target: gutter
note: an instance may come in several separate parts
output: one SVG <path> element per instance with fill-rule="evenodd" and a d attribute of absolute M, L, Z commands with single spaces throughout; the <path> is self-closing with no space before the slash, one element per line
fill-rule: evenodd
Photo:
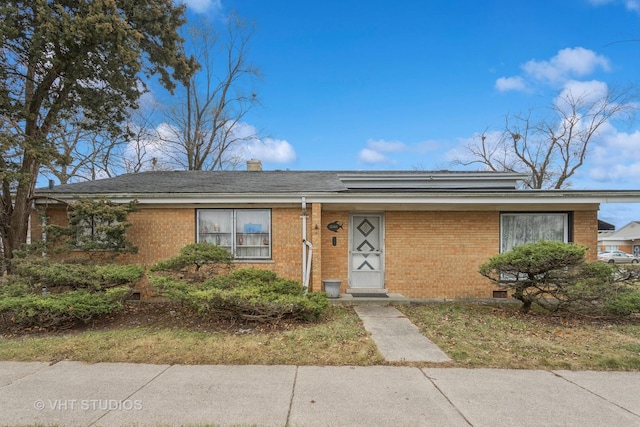
<path fill-rule="evenodd" d="M 299 203 L 301 197 L 311 202 L 326 203 L 350 203 L 409 204 L 415 205 L 424 204 L 493 204 L 558 203 L 640 203 L 640 190 L 589 191 L 535 190 L 526 191 L 515 190 L 513 191 L 503 191 L 397 192 L 319 192 L 311 195 L 293 192 L 289 193 L 126 193 L 71 193 L 37 192 L 35 196 L 35 204 L 51 203 L 52 199 L 61 202 L 68 200 L 73 201 L 80 197 L 85 198 L 105 197 L 111 200 L 124 203 L 136 200 L 140 204 L 183 204 L 187 203 L 200 204 L 275 203 Z"/>
<path fill-rule="evenodd" d="M 302 196 L 301 202 L 302 214 L 301 212 L 302 226 L 302 283 L 305 289 L 304 290 L 305 294 L 308 293 L 309 284 L 309 280 L 311 272 L 313 248 L 312 243 L 307 240 L 307 221 L 306 198 Z"/>

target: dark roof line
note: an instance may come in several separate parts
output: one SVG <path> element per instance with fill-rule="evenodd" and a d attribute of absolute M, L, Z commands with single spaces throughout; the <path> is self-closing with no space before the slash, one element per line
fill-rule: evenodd
<path fill-rule="evenodd" d="M 100 180 L 74 183 L 37 189 L 36 194 L 109 194 L 120 193 L 153 194 L 190 193 L 215 194 L 325 192 L 337 192 L 383 190 L 411 191 L 480 189 L 485 191 L 494 190 L 515 189 L 517 181 L 525 175 L 508 173 L 455 171 L 309 171 L 152 171 L 135 174 L 127 174 Z"/>

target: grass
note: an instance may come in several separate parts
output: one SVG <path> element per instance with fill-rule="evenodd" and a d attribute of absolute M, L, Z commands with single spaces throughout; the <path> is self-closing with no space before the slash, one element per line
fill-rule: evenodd
<path fill-rule="evenodd" d="M 418 327 L 429 338 L 452 358 L 456 366 L 469 367 L 531 369 L 610 370 L 621 370 L 640 371 L 640 322 L 636 320 L 616 321 L 551 315 L 547 313 L 535 312 L 523 315 L 514 307 L 497 307 L 478 305 L 444 304 L 443 305 L 415 306 L 400 308 Z"/>
<path fill-rule="evenodd" d="M 373 342 L 362 328 L 358 318 L 353 311 L 331 307 L 319 324 L 297 325 L 277 330 L 257 332 L 247 329 L 230 330 L 219 332 L 205 332 L 177 327 L 141 326 L 102 330 L 90 330 L 78 333 L 56 334 L 42 334 L 0 339 L 0 360 L 33 361 L 47 361 L 72 360 L 90 362 L 119 362 L 165 364 L 258 364 L 262 365 L 283 364 L 312 365 L 368 365 L 381 363 L 382 359 Z"/>
<path fill-rule="evenodd" d="M 222 364 L 371 365 L 385 364 L 354 311 L 349 308 L 331 306 L 320 323 L 286 325 L 274 330 L 255 328 L 231 328 L 227 330 L 206 330 L 188 325 L 146 324 L 99 328 L 62 333 L 22 335 L 0 338 L 0 360 L 37 361 L 73 360 L 91 362 L 119 362 L 173 364 Z M 531 369 L 614 370 L 640 371 L 640 320 L 617 321 L 557 316 L 537 312 L 522 314 L 514 307 L 496 307 L 470 304 L 407 305 L 398 307 L 433 341 L 454 361 L 444 366 Z"/>

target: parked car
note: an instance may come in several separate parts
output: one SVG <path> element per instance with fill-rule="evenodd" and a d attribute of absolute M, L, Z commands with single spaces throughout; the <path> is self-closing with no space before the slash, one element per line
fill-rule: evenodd
<path fill-rule="evenodd" d="M 597 257 L 598 261 L 610 263 L 621 264 L 628 264 L 630 263 L 635 264 L 640 262 L 640 258 L 631 254 L 626 253 L 621 251 L 609 251 L 599 253 Z"/>

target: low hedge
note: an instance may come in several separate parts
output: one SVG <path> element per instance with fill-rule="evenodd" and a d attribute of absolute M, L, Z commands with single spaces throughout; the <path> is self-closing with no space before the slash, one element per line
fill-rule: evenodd
<path fill-rule="evenodd" d="M 262 322 L 276 322 L 282 319 L 292 319 L 309 321 L 318 319 L 329 303 L 325 293 L 305 293 L 305 289 L 299 282 L 278 278 L 276 274 L 270 271 L 249 268 L 237 270 L 225 276 L 217 276 L 200 284 L 195 284 L 165 276 L 150 276 L 150 283 L 169 299 L 182 302 L 199 315 Z"/>
<path fill-rule="evenodd" d="M 69 327 L 81 322 L 85 323 L 97 317 L 123 309 L 124 300 L 130 294 L 130 288 L 125 286 L 111 288 L 102 292 L 89 292 L 85 290 L 78 290 L 44 296 L 30 293 L 21 295 L 17 286 L 12 286 L 13 290 L 9 289 L 2 290 L 4 295 L 0 300 L 0 315 L 12 323 L 22 327 L 59 328 Z"/>
<path fill-rule="evenodd" d="M 144 271 L 142 267 L 133 265 L 99 264 L 84 260 L 65 262 L 56 261 L 46 258 L 26 258 L 15 262 L 13 272 L 9 277 L 9 281 L 19 281 L 27 283 L 35 288 L 48 287 L 51 291 L 56 288 L 69 289 L 85 289 L 91 291 L 95 291 L 113 287 L 135 284 L 142 276 Z"/>
<path fill-rule="evenodd" d="M 38 327 L 44 329 L 66 328 L 78 323 L 87 322 L 101 316 L 123 309 L 125 300 L 134 284 L 142 277 L 143 269 L 139 266 L 110 264 L 102 265 L 86 262 L 63 262 L 40 258 L 31 257 L 15 261 L 13 273 L 3 278 L 0 284 L 0 315 L 4 324 L 27 328 Z"/>

